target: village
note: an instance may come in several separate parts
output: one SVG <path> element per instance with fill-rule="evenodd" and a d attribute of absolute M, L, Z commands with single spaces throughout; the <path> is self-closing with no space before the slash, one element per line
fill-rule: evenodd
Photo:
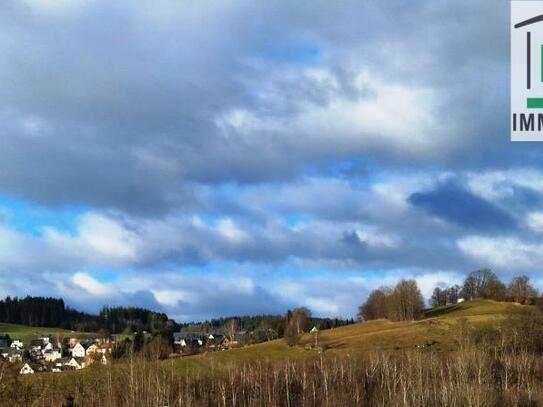
<path fill-rule="evenodd" d="M 80 340 L 76 338 L 67 338 L 62 341 L 57 337 L 42 336 L 25 343 L 19 339 L 0 339 L 0 357 L 11 363 L 21 365 L 19 373 L 23 375 L 45 372 L 58 372 L 83 369 L 95 363 L 108 364 L 111 358 L 112 349 L 114 342 L 109 339 L 91 339 Z"/>
<path fill-rule="evenodd" d="M 18 374 L 25 375 L 48 372 L 54 373 L 84 369 L 96 363 L 104 365 L 108 365 L 114 357 L 116 347 L 133 338 L 137 333 L 132 334 L 112 335 L 105 337 L 82 338 L 70 337 L 37 336 L 26 343 L 19 339 L 4 338 L 0 337 L 0 359 L 21 367 Z M 269 333 L 257 331 L 253 332 L 241 331 L 226 336 L 222 331 L 208 332 L 173 332 L 173 353 L 168 356 L 172 358 L 191 355 L 203 352 L 223 351 L 244 346 L 250 343 L 261 342 L 269 339 Z M 143 332 L 143 336 L 151 336 L 147 332 Z"/>

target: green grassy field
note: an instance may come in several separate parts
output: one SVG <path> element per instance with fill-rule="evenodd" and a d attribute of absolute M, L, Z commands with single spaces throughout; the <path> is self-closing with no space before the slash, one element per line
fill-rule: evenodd
<path fill-rule="evenodd" d="M 454 304 L 433 308 L 425 311 L 425 318 L 434 318 L 447 319 L 463 317 L 478 317 L 503 316 L 509 310 L 519 306 L 518 304 L 485 300 L 476 300 L 472 301 L 468 301 L 458 304 Z"/>
<path fill-rule="evenodd" d="M 71 331 L 58 328 L 36 327 L 30 327 L 22 325 L 14 324 L 0 323 L 0 335 L 8 334 L 12 339 L 21 339 L 26 346 L 30 340 L 38 336 L 54 336 L 59 335 L 61 338 L 67 336 L 81 335 L 82 334 Z"/>

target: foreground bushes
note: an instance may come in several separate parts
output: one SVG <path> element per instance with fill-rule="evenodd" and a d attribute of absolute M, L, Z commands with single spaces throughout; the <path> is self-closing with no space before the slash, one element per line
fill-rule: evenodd
<path fill-rule="evenodd" d="M 65 405 L 84 406 L 353 406 L 357 405 L 380 406 L 516 406 L 543 405 L 543 358 L 532 353 L 512 353 L 484 352 L 474 349 L 465 349 L 450 355 L 413 351 L 390 354 L 382 352 L 356 356 L 320 357 L 310 361 L 294 363 L 251 363 L 225 367 L 211 366 L 211 371 L 193 370 L 175 373 L 172 363 L 135 359 L 121 367 L 105 368 L 74 374 L 45 374 L 27 378 L 10 378 L 10 386 L 0 387 L 0 403 L 6 406 L 61 406 Z"/>

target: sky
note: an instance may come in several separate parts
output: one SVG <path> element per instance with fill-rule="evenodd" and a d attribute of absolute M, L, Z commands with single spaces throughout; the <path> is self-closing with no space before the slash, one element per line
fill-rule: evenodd
<path fill-rule="evenodd" d="M 527 274 L 536 286 L 543 289 L 543 144 L 509 142 L 509 0 L 494 0 L 280 1 L 193 1 L 3 0 L 0 9 L 0 290 L 0 297 L 32 295 L 62 296 L 71 307 L 96 313 L 102 305 L 137 305 L 164 312 L 181 322 L 221 316 L 284 312 L 290 307 L 305 306 L 318 316 L 351 317 L 373 288 L 414 277 L 427 298 L 435 286 L 460 283 L 469 271 L 488 266 L 507 282 L 516 274 Z"/>

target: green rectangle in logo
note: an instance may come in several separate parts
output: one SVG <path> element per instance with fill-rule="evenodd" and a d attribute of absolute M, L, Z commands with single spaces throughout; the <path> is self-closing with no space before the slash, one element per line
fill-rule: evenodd
<path fill-rule="evenodd" d="M 527 101 L 527 108 L 530 109 L 542 109 L 543 107 L 543 98 L 528 98 Z"/>

